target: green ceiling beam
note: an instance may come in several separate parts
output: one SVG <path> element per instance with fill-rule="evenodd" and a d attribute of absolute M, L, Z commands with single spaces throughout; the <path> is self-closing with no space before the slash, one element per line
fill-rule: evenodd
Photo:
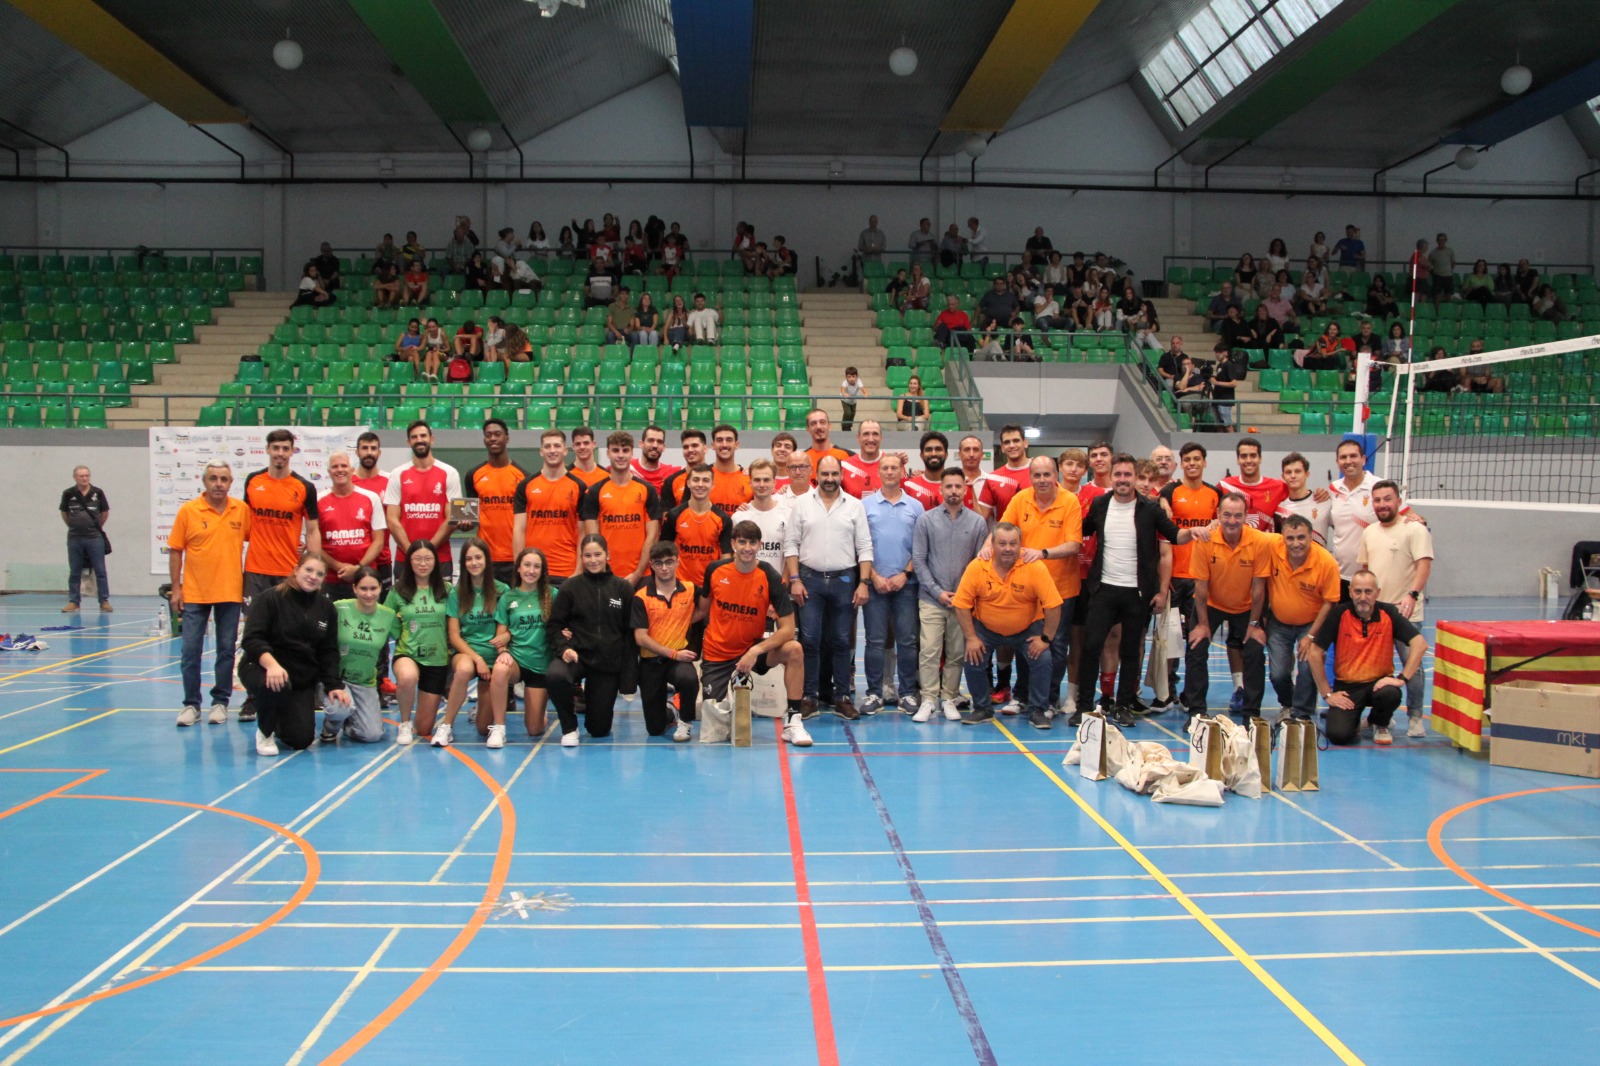
<path fill-rule="evenodd" d="M 1374 0 L 1330 31 L 1235 104 L 1200 135 L 1205 140 L 1252 140 L 1272 129 L 1346 79 L 1360 75 L 1364 69 L 1440 15 L 1457 5 L 1462 0 Z"/>
<path fill-rule="evenodd" d="M 347 0 L 399 68 L 440 119 L 448 123 L 478 123 L 498 125 L 501 121 L 496 109 L 441 15 L 429 0 Z"/>

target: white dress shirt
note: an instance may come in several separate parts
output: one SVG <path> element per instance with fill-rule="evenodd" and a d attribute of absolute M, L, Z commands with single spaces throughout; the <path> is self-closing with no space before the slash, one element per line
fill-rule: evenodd
<path fill-rule="evenodd" d="M 860 501 L 840 491 L 831 507 L 826 505 L 820 492 L 813 490 L 798 498 L 791 508 L 785 531 L 784 558 L 797 557 L 801 566 L 817 571 L 830 572 L 855 569 L 859 563 L 873 560 L 872 538 L 865 511 Z"/>

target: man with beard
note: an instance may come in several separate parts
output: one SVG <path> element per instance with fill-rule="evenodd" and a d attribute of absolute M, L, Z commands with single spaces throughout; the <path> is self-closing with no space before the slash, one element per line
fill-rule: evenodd
<path fill-rule="evenodd" d="M 425 539 L 435 546 L 441 572 L 447 580 L 451 575 L 453 556 L 448 544 L 453 525 L 450 519 L 450 500 L 462 497 L 461 479 L 455 468 L 432 457 L 432 429 L 426 421 L 418 420 L 407 426 L 407 441 L 412 453 L 411 462 L 389 472 L 384 498 L 388 526 L 397 557 L 402 557 L 410 543 Z"/>
<path fill-rule="evenodd" d="M 1401 512 L 1399 487 L 1394 481 L 1384 480 L 1374 484 L 1371 494 L 1371 505 L 1377 521 L 1363 530 L 1357 558 L 1358 567 L 1371 570 L 1378 582 L 1378 602 L 1393 605 L 1397 612 L 1414 626 L 1420 627 L 1423 621 L 1425 588 L 1430 577 L 1434 553 L 1431 534 L 1425 524 L 1408 520 Z M 1423 714 L 1424 679 L 1420 669 L 1406 673 L 1406 701 L 1408 713 L 1408 737 L 1424 737 Z M 1397 635 L 1397 649 L 1402 640 Z"/>
<path fill-rule="evenodd" d="M 664 479 L 660 497 L 663 508 L 670 508 L 687 500 L 688 495 L 685 483 L 688 470 L 705 462 L 707 450 L 707 437 L 704 431 L 696 429 L 686 429 L 680 433 L 680 445 L 685 465 Z"/>
<path fill-rule="evenodd" d="M 902 485 L 903 491 L 921 504 L 924 510 L 930 510 L 939 506 L 942 499 L 942 474 L 947 460 L 948 440 L 945 435 L 937 431 L 928 431 L 921 436 L 919 449 L 923 465 L 922 473 L 906 479 Z"/>
<path fill-rule="evenodd" d="M 1359 738 L 1361 710 L 1370 708 L 1368 718 L 1377 746 L 1392 745 L 1389 724 L 1411 679 L 1420 675 L 1427 644 L 1420 631 L 1391 604 L 1379 602 L 1379 580 L 1370 570 L 1360 569 L 1350 579 L 1350 601 L 1337 606 L 1314 637 L 1308 653 L 1312 679 L 1328 706 L 1326 735 L 1332 744 L 1352 744 Z M 1334 683 L 1330 686 L 1326 676 L 1325 657 L 1328 648 L 1335 648 Z M 1403 667 L 1394 672 L 1394 652 L 1403 647 Z"/>
<path fill-rule="evenodd" d="M 651 425 L 644 430 L 640 442 L 640 455 L 636 457 L 633 464 L 636 475 L 661 493 L 667 480 L 684 468 L 660 462 L 667 438 L 665 429 L 657 425 Z"/>

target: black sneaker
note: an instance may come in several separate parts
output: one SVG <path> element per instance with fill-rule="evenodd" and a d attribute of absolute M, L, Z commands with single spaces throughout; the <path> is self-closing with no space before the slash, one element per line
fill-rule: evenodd
<path fill-rule="evenodd" d="M 1045 711 L 1031 711 L 1028 716 L 1029 724 L 1038 729 L 1048 731 L 1051 727 L 1051 718 Z"/>
<path fill-rule="evenodd" d="M 1135 717 L 1131 708 L 1125 705 L 1119 705 L 1114 707 L 1108 716 L 1108 721 L 1122 729 L 1131 728 L 1135 723 Z"/>
<path fill-rule="evenodd" d="M 318 739 L 321 744 L 336 744 L 338 737 L 338 731 L 336 727 L 325 722 L 320 731 Z"/>
<path fill-rule="evenodd" d="M 993 707 L 976 707 L 961 718 L 962 725 L 976 725 L 993 720 L 995 716 Z"/>
<path fill-rule="evenodd" d="M 257 718 L 257 714 L 255 702 L 253 697 L 247 697 L 240 709 L 239 717 L 239 721 L 244 722 L 254 722 Z"/>
<path fill-rule="evenodd" d="M 1068 718 L 1066 723 L 1069 728 L 1076 728 L 1080 726 L 1083 720 L 1084 712 L 1080 710 L 1074 710 Z"/>

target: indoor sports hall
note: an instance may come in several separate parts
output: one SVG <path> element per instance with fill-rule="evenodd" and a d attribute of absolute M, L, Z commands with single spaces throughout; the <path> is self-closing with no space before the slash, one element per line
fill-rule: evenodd
<path fill-rule="evenodd" d="M 0 1063 L 1003 1063 L 1590 1061 L 1600 1000 L 1600 10 L 1586 0 L 5 0 L 0 2 Z M 748 745 L 712 738 L 743 727 L 743 696 L 702 692 L 693 723 L 675 690 L 664 713 L 627 681 L 658 654 L 703 653 L 733 632 L 772 670 L 754 679 Z M 505 617 L 475 644 L 465 612 L 418 623 L 418 603 L 445 611 L 419 558 L 450 564 L 448 610 L 509 575 L 539 650 Z M 1029 594 L 1025 616 L 1045 655 L 1075 658 L 1030 705 L 993 604 Z M 345 628 L 364 580 L 381 585 L 397 638 L 367 677 L 350 663 Z M 930 591 L 951 563 L 916 537 L 936 519 L 978 530 L 954 557 L 949 604 Z M 542 729 L 515 704 L 494 720 L 492 667 L 551 699 Z M 486 660 L 449 737 L 424 716 L 425 701 Z M 714 580 L 743 574 L 772 611 L 737 629 Z M 675 580 L 711 617 L 689 632 L 656 627 Z M 928 694 L 944 666 L 975 654 L 951 699 Z M 608 734 L 594 675 L 622 677 Z M 571 666 L 589 672 L 587 701 L 562 695 Z"/>

